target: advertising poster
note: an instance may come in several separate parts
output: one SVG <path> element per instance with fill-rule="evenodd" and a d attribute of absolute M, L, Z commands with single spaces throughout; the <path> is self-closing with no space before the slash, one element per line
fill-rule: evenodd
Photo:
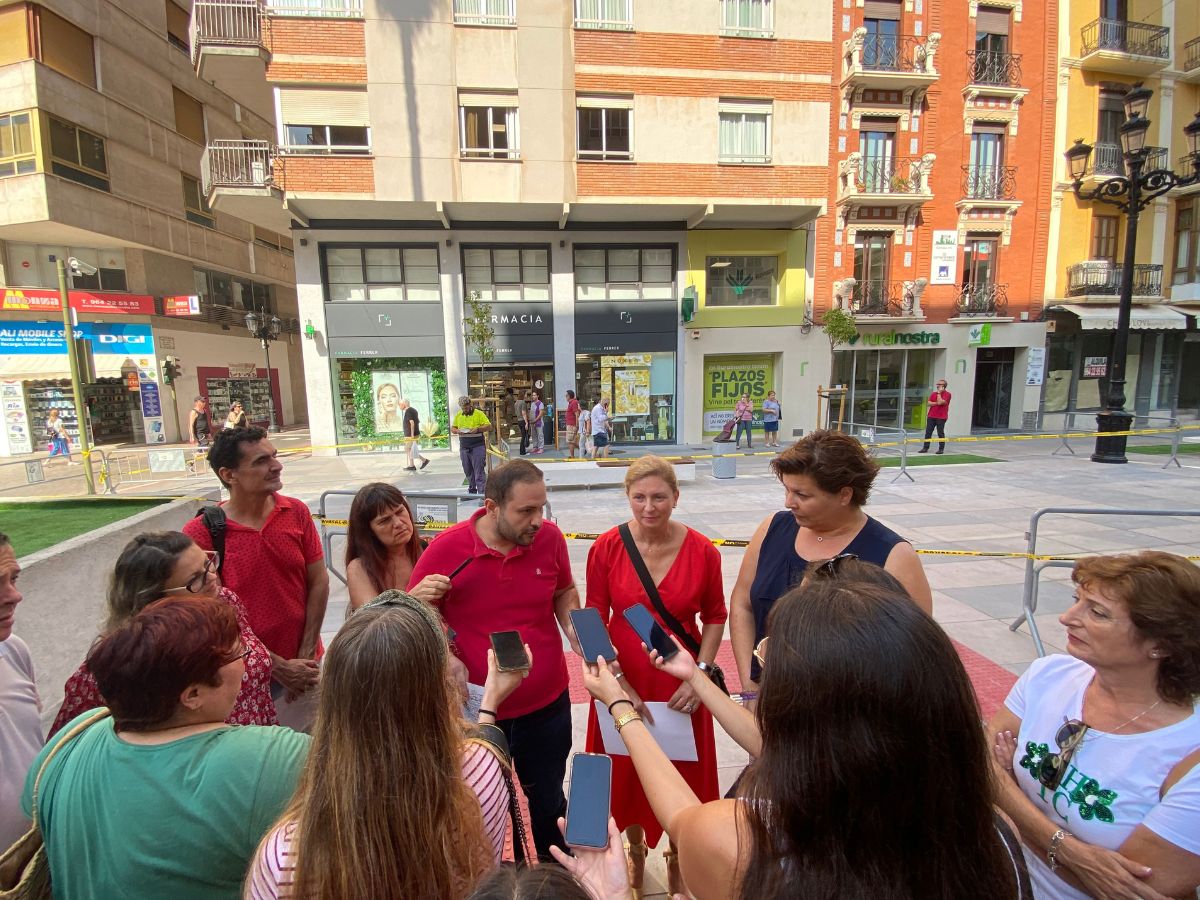
<path fill-rule="evenodd" d="M 930 284 L 955 284 L 957 279 L 958 241 L 958 235 L 956 230 L 934 230 L 931 251 L 931 261 Z"/>
<path fill-rule="evenodd" d="M 32 437 L 31 426 L 26 409 L 21 381 L 0 381 L 0 408 L 3 412 L 4 420 L 3 427 L 5 439 L 7 443 L 7 453 L 12 455 L 32 452 Z"/>
<path fill-rule="evenodd" d="M 417 412 L 422 427 L 432 419 L 432 399 L 431 380 L 428 372 L 423 370 L 400 371 L 400 388 L 402 398 L 407 399 L 410 404 Z"/>
<path fill-rule="evenodd" d="M 1031 347 L 1028 352 L 1026 386 L 1039 386 L 1043 384 L 1046 355 L 1045 347 Z"/>
<path fill-rule="evenodd" d="M 706 434 L 717 434 L 732 417 L 735 405 L 743 394 L 748 394 L 755 407 L 753 421 L 755 427 L 762 426 L 761 403 L 766 397 L 769 390 L 776 390 L 774 374 L 774 357 L 770 355 L 755 356 L 717 356 L 705 358 L 703 403 L 704 421 L 703 429 Z M 786 403 L 786 398 L 780 397 L 781 402 Z"/>
<path fill-rule="evenodd" d="M 401 398 L 400 373 L 394 370 L 373 370 L 372 374 L 372 395 L 374 399 L 375 421 L 374 427 L 377 434 L 402 433 L 402 413 L 398 406 Z"/>
<path fill-rule="evenodd" d="M 143 380 L 140 384 L 140 397 L 144 434 L 146 441 L 151 444 L 166 442 L 159 389 L 158 384 L 152 380 Z"/>
<path fill-rule="evenodd" d="M 618 416 L 647 416 L 650 411 L 650 368 L 622 368 L 614 370 L 614 393 L 612 414 Z"/>

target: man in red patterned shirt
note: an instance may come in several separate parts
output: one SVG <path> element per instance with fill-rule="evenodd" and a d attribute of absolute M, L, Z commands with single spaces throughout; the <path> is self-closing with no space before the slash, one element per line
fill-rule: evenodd
<path fill-rule="evenodd" d="M 227 429 L 218 433 L 207 455 L 210 466 L 228 490 L 231 498 L 220 506 L 226 515 L 225 556 L 221 570 L 222 581 L 242 599 L 252 629 L 272 654 L 273 690 L 281 724 L 308 731 L 315 708 L 321 628 L 329 595 L 329 582 L 320 539 L 306 503 L 280 494 L 282 467 L 275 449 L 261 428 Z M 212 535 L 201 519 L 195 517 L 182 528 L 202 549 L 213 549 Z"/>

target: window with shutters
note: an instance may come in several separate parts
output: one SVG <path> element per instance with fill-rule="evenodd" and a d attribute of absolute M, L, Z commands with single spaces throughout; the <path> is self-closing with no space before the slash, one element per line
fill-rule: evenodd
<path fill-rule="evenodd" d="M 171 0 L 165 0 L 165 5 L 167 25 L 167 39 L 170 45 L 190 56 L 189 31 L 189 13 Z"/>
<path fill-rule="evenodd" d="M 435 245 L 324 245 L 321 250 L 327 300 L 331 302 L 361 302 L 368 301 L 413 302 L 426 301 L 437 302 L 441 300 L 438 251 Z"/>
<path fill-rule="evenodd" d="M 771 129 L 772 105 L 770 101 L 752 101 L 720 100 L 718 107 L 718 158 L 721 163 L 763 165 L 771 163 Z"/>
<path fill-rule="evenodd" d="M 575 0 L 575 28 L 580 29 L 609 30 L 633 30 L 633 0 Z"/>
<path fill-rule="evenodd" d="M 70 22 L 47 9 L 39 6 L 32 6 L 35 27 L 37 58 L 49 67 L 70 78 L 92 88 L 96 87 L 94 44 L 92 36 Z"/>
<path fill-rule="evenodd" d="M 11 242 L 7 243 L 8 283 L 14 287 L 59 288 L 56 264 L 49 261 L 51 257 L 76 258 L 98 270 L 95 275 L 81 273 L 73 276 L 74 288 L 88 290 L 127 291 L 124 252 L 121 248 L 96 248 L 25 244 Z"/>
<path fill-rule="evenodd" d="M 1089 258 L 1095 260 L 1106 260 L 1111 263 L 1116 261 L 1118 245 L 1119 229 L 1119 220 L 1117 216 L 1094 215 L 1092 219 L 1091 250 Z"/>
<path fill-rule="evenodd" d="M 484 301 L 509 301 L 528 300 L 545 301 L 550 299 L 549 248 L 545 245 L 519 245 L 479 246 L 463 245 L 464 282 L 467 291 L 476 291 Z"/>
<path fill-rule="evenodd" d="M 519 132 L 519 115 L 517 107 L 517 97 L 516 93 L 478 94 L 464 92 L 459 94 L 460 154 L 463 158 L 506 159 L 516 160 L 520 158 Z"/>
<path fill-rule="evenodd" d="M 721 34 L 725 36 L 768 38 L 773 37 L 773 0 L 721 0 L 722 13 Z"/>
<path fill-rule="evenodd" d="M 175 130 L 180 134 L 201 145 L 205 144 L 204 108 L 202 104 L 186 93 L 172 86 L 175 118 Z"/>
<path fill-rule="evenodd" d="M 215 227 L 212 211 L 207 202 L 200 183 L 195 177 L 181 173 L 185 211 L 187 219 L 195 224 L 211 228 Z"/>
<path fill-rule="evenodd" d="M 38 171 L 38 163 L 34 140 L 34 113 L 28 110 L 0 115 L 0 177 L 4 177 L 32 173 Z"/>
<path fill-rule="evenodd" d="M 1200 204 L 1195 197 L 1178 201 L 1176 205 L 1174 253 L 1172 284 L 1177 285 L 1200 281 L 1200 228 L 1196 227 L 1200 224 Z"/>
<path fill-rule="evenodd" d="M 334 155 L 368 155 L 371 150 L 371 138 L 366 90 L 357 89 L 296 89 L 280 89 L 280 109 L 282 121 L 283 152 L 291 154 Z"/>
<path fill-rule="evenodd" d="M 510 27 L 516 25 L 516 0 L 453 0 L 454 24 Z"/>
<path fill-rule="evenodd" d="M 111 190 L 108 178 L 105 139 L 54 116 L 47 116 L 51 163 L 51 171 L 56 175 L 105 191 Z"/>
<path fill-rule="evenodd" d="M 630 160 L 632 156 L 632 98 L 614 98 L 582 97 L 577 100 L 577 122 L 578 158 L 593 160 Z"/>

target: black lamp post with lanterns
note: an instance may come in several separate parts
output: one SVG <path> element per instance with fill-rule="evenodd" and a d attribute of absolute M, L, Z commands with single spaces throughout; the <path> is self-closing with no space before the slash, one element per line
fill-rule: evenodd
<path fill-rule="evenodd" d="M 1146 112 L 1153 92 L 1139 83 L 1124 96 L 1125 119 L 1119 130 L 1127 174 L 1106 179 L 1094 188 L 1084 191 L 1082 184 L 1093 148 L 1079 139 L 1065 153 L 1075 195 L 1083 201 L 1098 201 L 1118 207 L 1126 216 L 1126 234 L 1119 292 L 1118 319 L 1108 366 L 1108 391 L 1097 419 L 1098 431 L 1104 433 L 1129 431 L 1134 416 L 1125 411 L 1125 372 L 1130 325 L 1139 214 L 1151 201 L 1174 188 L 1200 182 L 1200 112 L 1184 129 L 1193 168 L 1191 175 L 1181 175 L 1166 169 L 1145 170 L 1149 155 L 1146 145 L 1146 136 L 1151 124 Z M 1092 461 L 1104 463 L 1126 463 L 1126 435 L 1097 436 Z"/>
<path fill-rule="evenodd" d="M 245 324 L 252 336 L 260 341 L 266 355 L 266 365 L 268 385 L 268 403 L 270 420 L 269 431 L 275 432 L 279 431 L 274 404 L 269 352 L 270 344 L 278 338 L 281 332 L 281 320 L 276 316 L 272 315 L 268 316 L 265 310 L 248 312 L 245 317 Z"/>

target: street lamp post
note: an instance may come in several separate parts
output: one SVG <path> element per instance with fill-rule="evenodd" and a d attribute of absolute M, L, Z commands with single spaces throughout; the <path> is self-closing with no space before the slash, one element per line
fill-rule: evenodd
<path fill-rule="evenodd" d="M 268 431 L 273 432 L 279 431 L 274 404 L 269 351 L 270 344 L 279 337 L 281 330 L 281 320 L 275 315 L 268 316 L 265 310 L 248 312 L 245 317 L 245 324 L 252 336 L 260 341 L 266 355 L 266 365 L 268 385 L 268 402 L 270 422 Z"/>
<path fill-rule="evenodd" d="M 1092 147 L 1079 139 L 1064 153 L 1075 194 L 1081 200 L 1102 202 L 1118 207 L 1126 216 L 1126 237 L 1119 289 L 1118 318 L 1108 365 L 1108 389 L 1102 410 L 1097 416 L 1098 435 L 1091 460 L 1102 463 L 1126 463 L 1126 435 L 1111 432 L 1128 432 L 1134 417 L 1125 410 L 1125 373 L 1130 325 L 1139 214 L 1156 198 L 1176 187 L 1200 182 L 1200 113 L 1184 128 L 1194 172 L 1189 175 L 1179 175 L 1167 169 L 1145 170 L 1149 154 L 1145 144 L 1150 122 L 1146 115 L 1153 92 L 1138 83 L 1126 96 L 1124 102 L 1126 120 L 1119 129 L 1127 175 L 1107 179 L 1090 190 L 1083 189 L 1082 180 L 1088 169 Z"/>

